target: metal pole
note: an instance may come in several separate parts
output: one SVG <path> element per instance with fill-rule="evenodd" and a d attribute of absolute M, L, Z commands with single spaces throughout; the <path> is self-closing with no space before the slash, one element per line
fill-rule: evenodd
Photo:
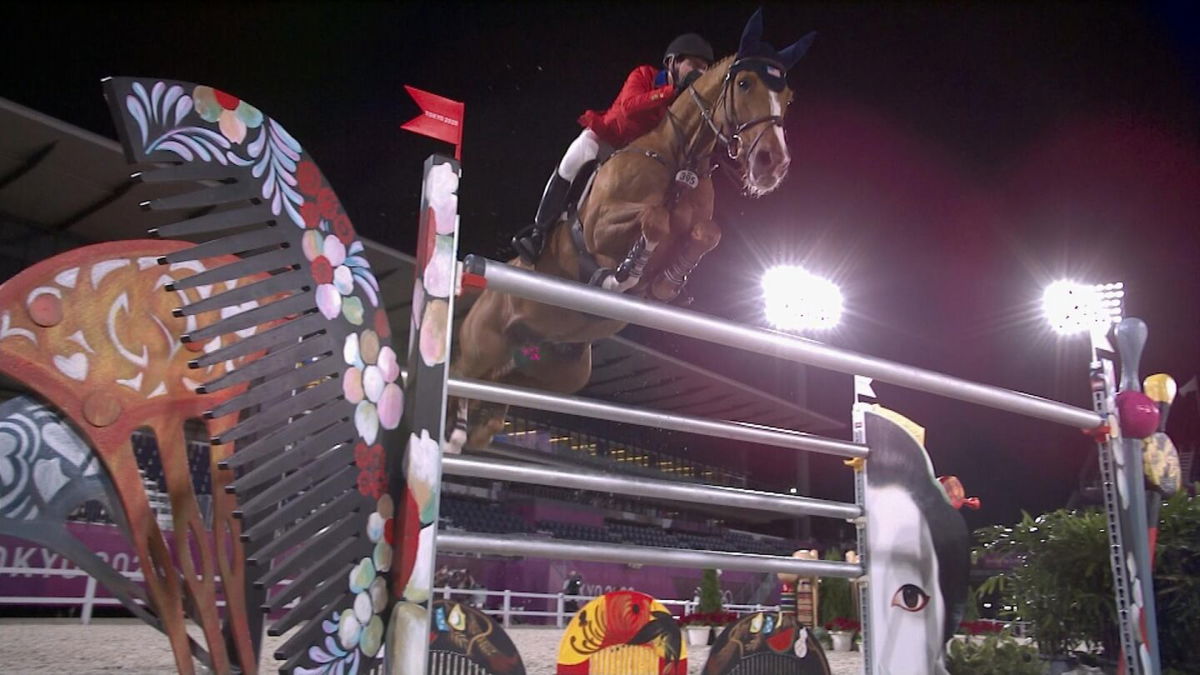
<path fill-rule="evenodd" d="M 83 604 L 81 612 L 81 622 L 84 626 L 90 624 L 94 609 L 95 597 L 97 586 L 96 580 L 93 576 L 89 575 L 87 579 Z"/>
<path fill-rule="evenodd" d="M 1095 412 L 1018 392 L 968 381 L 940 373 L 863 355 L 805 339 L 719 320 L 696 312 L 670 307 L 662 303 L 622 295 L 525 271 L 477 256 L 468 256 L 464 267 L 472 273 L 486 277 L 489 288 L 552 305 L 597 315 L 758 353 L 850 374 L 857 374 L 905 387 L 1083 429 L 1096 429 L 1103 421 Z"/>
<path fill-rule="evenodd" d="M 862 508 L 856 505 L 797 496 L 775 494 L 742 489 L 666 481 L 639 477 L 578 470 L 567 470 L 524 464 L 448 455 L 443 458 L 443 473 L 453 475 L 613 493 L 624 495 L 693 503 L 712 504 L 798 516 L 810 515 L 843 519 L 853 519 L 862 515 Z"/>
<path fill-rule="evenodd" d="M 781 572 L 811 576 L 824 576 L 853 578 L 863 575 L 862 565 L 835 561 L 805 560 L 782 556 L 706 551 L 554 540 L 531 539 L 527 536 L 486 535 L 438 532 L 438 550 L 450 552 L 622 563 L 637 563 L 689 568 L 711 568 L 776 573 Z"/>
<path fill-rule="evenodd" d="M 846 457 L 866 457 L 867 447 L 855 443 L 825 438 L 806 433 L 751 424 L 721 421 L 657 411 L 653 411 L 578 397 L 550 394 L 534 390 L 481 381 L 452 378 L 448 380 L 448 393 L 453 396 L 514 405 L 593 418 L 685 432 Z"/>
<path fill-rule="evenodd" d="M 862 639 L 861 650 L 863 661 L 863 673 L 871 675 L 875 673 L 874 664 L 876 660 L 874 633 L 877 627 L 870 602 L 868 576 L 858 587 L 857 597 Z M 852 434 L 855 442 L 866 444 L 865 417 L 867 407 L 874 402 L 875 394 L 871 387 L 869 378 L 855 376 L 854 383 L 852 414 Z M 859 563 L 865 570 L 870 568 L 872 560 L 866 517 L 855 522 Z M 859 466 L 853 470 L 855 502 L 865 513 L 866 485 L 865 467 Z M 819 608 L 817 596 L 814 602 L 814 617 Z"/>
<path fill-rule="evenodd" d="M 503 603 L 502 607 L 503 627 L 507 629 L 511 627 L 511 589 L 506 588 L 503 592 Z"/>

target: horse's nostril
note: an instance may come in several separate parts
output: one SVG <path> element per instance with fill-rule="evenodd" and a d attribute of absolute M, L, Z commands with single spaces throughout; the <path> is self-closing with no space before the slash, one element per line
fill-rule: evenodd
<path fill-rule="evenodd" d="M 771 153 L 768 151 L 760 151 L 755 154 L 755 162 L 757 166 L 765 168 L 771 164 Z"/>

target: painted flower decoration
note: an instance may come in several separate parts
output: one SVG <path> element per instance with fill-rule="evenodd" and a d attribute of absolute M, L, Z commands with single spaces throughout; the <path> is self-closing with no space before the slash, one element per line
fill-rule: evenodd
<path fill-rule="evenodd" d="M 302 236 L 302 248 L 310 264 L 312 276 L 317 285 L 316 294 L 316 303 L 323 316 L 330 320 L 343 316 L 346 320 L 355 325 L 362 325 L 364 316 L 362 300 L 353 294 L 356 284 L 355 268 L 369 267 L 365 259 L 358 255 L 348 256 L 346 247 L 341 238 L 326 233 L 319 229 L 309 229 Z M 368 299 L 377 304 L 377 286 L 367 285 Z M 362 245 L 355 240 L 356 251 L 361 253 Z M 367 275 L 374 283 L 374 278 L 368 271 Z"/>
<path fill-rule="evenodd" d="M 346 338 L 343 350 L 344 361 L 349 366 L 343 374 L 343 392 L 347 400 L 356 405 L 355 416 L 356 429 L 368 446 L 376 441 L 380 427 L 391 430 L 399 426 L 403 405 L 403 392 L 396 380 L 401 372 L 392 346 L 383 344 L 375 330 L 366 328 L 361 334 L 351 333 Z"/>
<path fill-rule="evenodd" d="M 196 113 L 207 122 L 217 123 L 222 135 L 233 143 L 242 143 L 249 128 L 257 128 L 263 124 L 263 114 L 256 108 L 234 96 L 208 86 L 197 86 L 193 92 L 193 102 Z"/>
<path fill-rule="evenodd" d="M 426 180 L 425 191 L 430 207 L 435 213 L 434 231 L 440 235 L 452 235 L 456 227 L 457 205 L 457 197 L 456 193 L 459 185 L 459 177 L 451 164 L 443 163 L 433 166 Z"/>
<path fill-rule="evenodd" d="M 420 521 L 423 526 L 432 524 L 436 517 L 438 488 L 440 483 L 439 446 L 437 440 L 431 436 L 428 430 L 422 429 L 419 436 L 411 433 L 405 458 L 406 483 L 419 510 Z"/>
<path fill-rule="evenodd" d="M 387 491 L 387 478 L 384 468 L 384 453 L 383 448 L 380 444 L 370 445 L 360 442 L 354 447 L 355 463 L 360 469 L 357 485 L 359 492 L 367 496 L 377 499 Z"/>
<path fill-rule="evenodd" d="M 297 186 L 302 192 L 308 195 L 315 195 L 322 187 L 324 183 L 320 170 L 315 163 L 309 160 L 303 160 L 297 166 L 296 174 Z"/>
<path fill-rule="evenodd" d="M 425 305 L 420 327 L 419 340 L 419 349 L 423 361 L 426 366 L 432 367 L 445 361 L 448 349 L 447 325 L 449 327 L 449 306 L 446 300 L 434 299 Z"/>
<path fill-rule="evenodd" d="M 332 612 L 329 619 L 322 622 L 325 638 L 323 644 L 309 647 L 309 656 L 320 665 L 315 668 L 296 668 L 299 675 L 328 675 L 358 672 L 362 658 L 382 658 L 385 635 L 381 614 L 387 607 L 389 599 L 386 573 L 390 570 L 392 550 L 390 536 L 394 507 L 390 496 L 385 494 L 378 498 L 376 511 L 368 517 L 367 536 L 375 545 L 372 556 L 360 560 L 351 570 L 348 576 L 348 587 L 354 598 L 353 605 L 339 612 Z"/>
<path fill-rule="evenodd" d="M 426 288 L 426 292 L 432 297 L 445 298 L 451 294 L 453 287 L 455 264 L 453 253 L 454 242 L 452 237 L 437 236 L 433 255 L 426 266 L 423 273 L 423 282 Z"/>

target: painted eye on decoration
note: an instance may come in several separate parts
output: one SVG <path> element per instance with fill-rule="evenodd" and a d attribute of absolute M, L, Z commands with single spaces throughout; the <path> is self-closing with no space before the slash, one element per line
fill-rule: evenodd
<path fill-rule="evenodd" d="M 930 596 L 919 587 L 912 584 L 905 584 L 894 594 L 891 605 L 913 613 L 925 608 L 928 603 Z"/>

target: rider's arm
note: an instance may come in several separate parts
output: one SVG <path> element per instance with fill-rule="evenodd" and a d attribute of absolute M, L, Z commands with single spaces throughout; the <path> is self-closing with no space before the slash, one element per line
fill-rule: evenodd
<path fill-rule="evenodd" d="M 648 66 L 640 66 L 630 73 L 611 109 L 620 110 L 621 114 L 631 118 L 636 118 L 643 114 L 669 106 L 675 95 L 675 88 L 670 83 L 660 87 L 654 87 L 655 68 Z"/>

